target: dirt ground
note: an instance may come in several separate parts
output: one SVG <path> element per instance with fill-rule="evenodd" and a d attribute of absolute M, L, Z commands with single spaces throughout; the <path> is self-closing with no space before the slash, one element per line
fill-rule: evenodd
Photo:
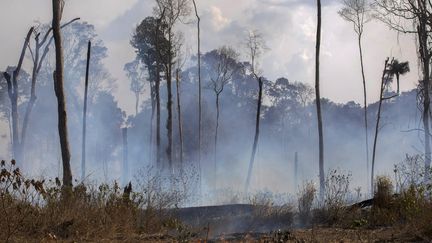
<path fill-rule="evenodd" d="M 275 232 L 269 233 L 244 233 L 225 235 L 221 235 L 212 239 L 206 240 L 206 236 L 204 235 L 187 239 L 185 238 L 181 239 L 176 236 L 158 235 L 144 236 L 144 235 L 132 237 L 132 238 L 120 236 L 118 238 L 99 241 L 100 242 L 198 242 L 202 243 L 205 242 L 220 243 L 227 242 L 242 242 L 240 243 L 255 242 L 263 243 L 272 242 L 330 242 L 389 242 L 432 242 L 432 239 L 421 235 L 416 234 L 414 230 L 406 229 L 387 228 L 375 229 L 349 229 L 327 228 L 313 228 L 311 229 Z"/>
<path fill-rule="evenodd" d="M 418 235 L 408 229 L 383 228 L 381 229 L 349 229 L 327 228 L 311 228 L 313 229 L 287 231 L 283 232 L 275 232 L 267 234 L 252 234 L 234 235 L 222 237 L 212 242 L 432 242 L 432 239 L 425 237 L 427 236 Z"/>

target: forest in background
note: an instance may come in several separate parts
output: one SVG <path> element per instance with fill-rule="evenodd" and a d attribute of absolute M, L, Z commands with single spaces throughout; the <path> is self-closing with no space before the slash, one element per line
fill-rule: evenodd
<path fill-rule="evenodd" d="M 137 96 L 129 98 L 137 100 L 136 114 L 128 116 L 120 109 L 115 98 L 111 93 L 116 85 L 102 62 L 107 54 L 107 50 L 92 24 L 77 21 L 64 28 L 65 67 L 65 82 L 73 174 L 78 181 L 81 170 L 82 115 L 84 82 L 86 63 L 87 41 L 93 39 L 89 91 L 87 141 L 88 180 L 101 182 L 134 180 L 138 170 L 158 166 L 155 162 L 155 145 L 150 142 L 151 124 L 152 105 L 150 96 L 151 84 L 145 64 L 138 59 L 124 65 L 129 80 L 123 80 L 122 85 L 129 85 Z M 261 133 L 257 156 L 257 168 L 254 172 L 253 188 L 257 190 L 272 189 L 281 192 L 295 192 L 304 180 L 313 180 L 317 178 L 316 165 L 318 150 L 316 145 L 317 129 L 313 87 L 284 77 L 274 80 L 264 79 L 264 88 Z M 250 63 L 245 60 L 235 60 L 232 64 L 232 74 L 220 96 L 220 112 L 217 167 L 214 161 L 214 138 L 216 122 L 216 96 L 211 86 L 214 73 L 221 55 L 219 49 L 202 54 L 203 110 L 203 185 L 208 190 L 213 190 L 216 182 L 218 190 L 244 184 L 253 135 L 257 94 L 257 86 L 253 76 L 248 70 Z M 50 52 L 41 67 L 36 86 L 38 99 L 32 115 L 22 165 L 27 174 L 61 177 L 61 159 L 57 132 L 54 128 L 57 122 L 56 114 L 51 111 L 56 109 L 55 96 L 53 92 L 51 70 L 54 64 L 54 54 Z M 326 132 L 327 156 L 326 170 L 336 169 L 352 173 L 356 185 L 362 187 L 365 193 L 367 186 L 363 139 L 362 106 L 354 102 L 339 104 L 323 98 L 324 128 Z M 393 165 L 403 160 L 406 154 L 413 155 L 421 152 L 421 142 L 419 138 L 420 114 L 417 105 L 416 90 L 412 90 L 384 104 L 377 168 L 380 173 L 392 175 Z M 196 171 L 198 130 L 196 56 L 191 55 L 184 63 L 189 63 L 179 72 L 184 144 L 184 166 Z M 31 76 L 25 68 L 20 75 L 19 113 L 23 115 L 30 99 Z M 161 82 L 161 147 L 165 148 L 168 143 L 165 129 L 167 96 L 166 83 Z M 2 120 L 10 125 L 10 104 L 7 92 L 7 83 L 3 80 L 0 87 Z M 129 171 L 126 176 L 123 172 L 123 152 L 122 127 L 128 127 Z M 180 166 L 180 140 L 177 124 L 173 130 L 175 166 L 178 173 Z M 378 103 L 368 105 L 369 124 L 375 123 Z M 178 123 L 178 112 L 173 113 L 173 125 Z M 173 85 L 173 100 L 177 100 L 177 88 Z M 8 139 L 11 131 L 3 131 L 3 139 Z M 395 92 L 396 86 L 388 86 L 388 93 Z M 295 153 L 298 153 L 298 166 L 295 166 Z M 374 127 L 370 127 L 369 132 L 372 137 Z M 45 24 L 39 28 L 43 30 L 48 28 Z M 216 181 L 213 171 L 217 168 Z M 31 56 L 27 55 L 26 60 L 31 61 Z M 162 154 L 165 161 L 167 153 Z M 242 190 L 241 186 L 233 189 Z"/>

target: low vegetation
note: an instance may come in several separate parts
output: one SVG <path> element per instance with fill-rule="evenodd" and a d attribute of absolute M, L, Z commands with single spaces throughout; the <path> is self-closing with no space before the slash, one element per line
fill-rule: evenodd
<path fill-rule="evenodd" d="M 296 211 L 294 201 L 290 196 L 263 191 L 246 197 L 239 194 L 233 202 L 237 205 L 250 205 L 238 208 L 247 211 L 238 215 L 213 215 L 203 219 L 199 224 L 189 224 L 176 216 L 182 215 L 176 213 L 180 205 L 190 202 L 193 197 L 189 190 L 191 183 L 180 178 L 168 183 L 164 182 L 159 175 L 151 173 L 152 168 L 146 168 L 134 185 L 130 184 L 122 189 L 117 182 L 97 186 L 80 184 L 72 188 L 64 187 L 58 178 L 47 180 L 27 179 L 17 167 L 15 161 L 0 161 L 0 212 L 4 216 L 0 223 L 0 241 L 5 242 L 18 242 L 32 240 L 39 241 L 72 240 L 76 241 L 107 240 L 166 241 L 188 242 L 193 239 L 257 240 L 262 239 L 269 240 L 276 239 L 280 242 L 300 240 L 308 241 L 321 240 L 317 237 L 324 232 L 331 232 L 336 236 L 339 228 L 344 232 L 351 232 L 355 235 L 368 235 L 373 239 L 377 238 L 376 229 L 386 229 L 380 233 L 387 240 L 390 236 L 410 240 L 428 241 L 432 239 L 432 227 L 430 223 L 432 215 L 431 185 L 424 181 L 425 170 L 421 168 L 422 160 L 421 156 L 407 156 L 405 161 L 395 166 L 394 177 L 380 176 L 376 178 L 374 198 L 360 201 L 360 189 L 350 190 L 351 175 L 334 170 L 327 173 L 324 202 L 317 199 L 317 191 L 313 182 L 306 182 L 299 188 Z M 227 229 L 216 224 L 221 221 L 232 224 L 236 221 L 241 221 L 242 226 L 232 226 L 232 235 L 224 234 Z M 246 229 L 247 234 L 234 234 L 237 228 Z M 354 241 L 361 238 L 349 238 Z"/>

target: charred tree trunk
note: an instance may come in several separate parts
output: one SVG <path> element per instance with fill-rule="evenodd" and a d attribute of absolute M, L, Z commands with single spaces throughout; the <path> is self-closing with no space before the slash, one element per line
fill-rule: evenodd
<path fill-rule="evenodd" d="M 21 156 L 24 160 L 25 150 L 25 146 L 28 128 L 29 126 L 30 118 L 32 111 L 37 99 L 36 92 L 36 84 L 38 75 L 42 66 L 42 64 L 46 57 L 49 51 L 49 48 L 52 42 L 54 37 L 52 37 L 48 40 L 48 36 L 49 38 L 52 28 L 45 33 L 42 39 L 39 38 L 41 33 L 37 33 L 35 37 L 35 52 L 33 60 L 32 76 L 31 80 L 31 84 L 30 99 L 28 103 L 24 117 L 22 128 L 20 146 Z M 81 18 L 74 18 L 74 19 L 65 24 L 60 27 L 63 28 L 76 21 Z M 46 46 L 41 56 L 41 49 L 44 45 Z M 49 42 L 45 45 L 46 41 Z"/>
<path fill-rule="evenodd" d="M 62 38 L 60 28 L 60 24 L 64 2 L 60 0 L 52 0 L 53 8 L 53 19 L 52 23 L 55 46 L 56 54 L 56 70 L 54 73 L 54 87 L 57 98 L 58 106 L 58 129 L 60 140 L 61 150 L 63 165 L 63 185 L 66 187 L 72 187 L 72 174 L 71 170 L 70 161 L 71 156 L 70 151 L 68 137 L 67 119 L 66 106 L 66 100 L 64 90 L 64 84 L 63 75 L 64 71 L 62 42 Z"/>
<path fill-rule="evenodd" d="M 252 152 L 249 164 L 248 174 L 245 187 L 245 193 L 247 194 L 249 189 L 252 175 L 255 158 L 258 144 L 259 136 L 261 110 L 262 102 L 263 82 L 261 76 L 258 80 L 259 88 L 259 92 L 257 104 L 257 110 L 256 119 L 255 134 Z"/>
<path fill-rule="evenodd" d="M 161 110 L 160 89 L 160 75 L 159 62 L 157 65 L 157 80 L 155 85 L 156 99 L 156 164 L 159 169 L 161 169 L 162 168 L 161 163 Z"/>
<path fill-rule="evenodd" d="M 129 171 L 128 152 L 128 129 L 126 128 L 122 128 L 123 149 L 123 175 L 122 177 L 123 185 L 126 185 L 129 178 Z"/>
<path fill-rule="evenodd" d="M 217 161 L 217 157 L 218 149 L 217 151 L 218 140 L 218 136 L 219 122 L 220 112 L 219 99 L 220 93 L 216 93 L 216 124 L 215 129 L 214 148 L 214 189 L 218 188 L 217 187 L 217 168 L 218 170 Z"/>
<path fill-rule="evenodd" d="M 198 125 L 198 161 L 200 192 L 201 190 L 201 158 L 202 136 L 202 93 L 201 72 L 201 49 L 200 28 L 200 20 L 201 20 L 198 13 L 196 4 L 195 0 L 193 0 L 193 3 L 196 16 L 197 20 L 197 46 L 198 50 L 197 54 L 198 62 L 198 84 L 199 88 L 198 97 L 199 115 L 198 113 L 199 118 Z"/>
<path fill-rule="evenodd" d="M 319 140 L 319 169 L 320 191 L 320 199 L 323 200 L 324 196 L 325 186 L 324 163 L 324 141 L 323 134 L 322 113 L 321 108 L 320 85 L 320 56 L 321 34 L 321 0 L 317 0 L 317 28 L 316 43 L 316 47 L 315 80 L 316 101 L 317 113 L 318 126 Z"/>
<path fill-rule="evenodd" d="M 183 130 L 182 125 L 181 106 L 180 87 L 180 71 L 178 68 L 176 71 L 176 85 L 177 105 L 178 120 L 179 138 L 179 143 L 180 141 L 179 147 L 180 152 L 179 156 L 180 166 L 180 170 L 183 171 Z"/>
<path fill-rule="evenodd" d="M 155 88 L 156 110 L 156 165 L 159 172 L 162 168 L 161 161 L 161 110 L 160 87 L 161 78 L 160 74 L 161 70 L 160 68 L 161 62 L 159 42 L 158 38 L 162 17 L 157 20 L 159 21 L 158 22 L 155 31 L 155 38 L 154 42 L 155 42 L 156 51 L 159 55 L 156 55 L 156 77 Z"/>
<path fill-rule="evenodd" d="M 155 84 L 151 84 L 151 105 L 152 109 L 150 121 L 150 128 L 149 145 L 150 149 L 149 156 L 149 160 L 152 164 L 153 162 L 153 154 L 154 148 L 153 137 L 154 131 L 153 133 L 154 125 L 154 120 L 156 108 L 156 99 Z"/>
<path fill-rule="evenodd" d="M 173 158 L 172 154 L 173 136 L 173 129 L 172 115 L 173 117 L 172 108 L 173 100 L 172 89 L 172 34 L 172 30 L 170 27 L 168 30 L 168 46 L 169 44 L 168 51 L 168 62 L 166 66 L 167 91 L 167 110 L 168 114 L 166 123 L 167 133 L 168 144 L 167 145 L 166 151 L 168 162 L 169 167 L 169 171 L 172 175 L 173 171 Z"/>
<path fill-rule="evenodd" d="M 87 116 L 87 112 L 88 92 L 89 72 L 91 53 L 91 41 L 88 42 L 87 63 L 86 70 L 85 85 L 84 100 L 83 115 L 83 119 L 82 140 L 82 150 L 81 177 L 82 182 L 84 181 L 86 174 L 86 136 Z"/>
<path fill-rule="evenodd" d="M 31 113 L 32 111 L 37 98 L 36 93 L 36 84 L 38 72 L 38 63 L 40 56 L 40 50 L 39 35 L 37 35 L 35 39 L 36 41 L 36 45 L 33 63 L 33 65 L 31 83 L 30 99 L 28 103 L 24 117 L 22 128 L 20 148 L 21 152 L 21 157 L 24 158 L 25 146 L 27 131 Z"/>
<path fill-rule="evenodd" d="M 294 177 L 296 189 L 299 185 L 299 183 L 298 179 L 299 175 L 298 164 L 298 152 L 295 152 L 294 163 L 294 172 L 295 170 L 294 174 L 295 173 Z"/>
<path fill-rule="evenodd" d="M 135 117 L 138 115 L 139 103 L 140 94 L 141 93 L 137 92 L 135 94 Z"/>
<path fill-rule="evenodd" d="M 11 104 L 11 109 L 12 131 L 12 146 L 13 156 L 20 164 L 22 159 L 21 152 L 22 154 L 21 144 L 19 136 L 19 125 L 18 102 L 18 98 L 19 94 L 18 92 L 19 88 L 18 80 L 27 48 L 29 44 L 31 36 L 34 30 L 33 26 L 28 32 L 23 45 L 17 66 L 13 72 L 12 76 L 8 73 L 4 71 L 3 75 L 7 82 L 8 94 Z"/>

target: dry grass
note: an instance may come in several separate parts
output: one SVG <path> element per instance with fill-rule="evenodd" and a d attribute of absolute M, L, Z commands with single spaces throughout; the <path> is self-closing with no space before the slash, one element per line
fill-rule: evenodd
<path fill-rule="evenodd" d="M 56 240 L 92 241 L 103 239 L 115 239 L 121 236 L 135 236 L 162 233 L 171 230 L 172 221 L 166 209 L 179 202 L 181 193 L 177 190 L 165 191 L 161 183 L 153 179 L 151 183 L 141 184 L 141 191 L 133 192 L 121 189 L 115 181 L 113 185 L 103 184 L 97 187 L 79 185 L 73 188 L 64 188 L 56 177 L 55 181 L 34 180 L 26 179 L 16 167 L 14 160 L 9 163 L 1 160 L 0 185 L 0 242 L 22 242 L 31 239 L 35 241 Z"/>
<path fill-rule="evenodd" d="M 190 175 L 163 180 L 161 175 L 152 172 L 151 168 L 145 169 L 136 181 L 133 190 L 122 189 L 116 182 L 97 186 L 79 184 L 73 188 L 64 188 L 58 179 L 51 181 L 26 179 L 13 162 L 0 161 L 0 242 L 29 242 L 71 241 L 86 242 L 102 241 L 155 242 L 187 242 L 193 239 L 204 239 L 209 236 L 208 224 L 201 225 L 195 230 L 171 216 L 175 209 L 188 199 L 191 194 L 188 190 L 195 182 L 184 178 L 194 178 Z M 363 210 L 349 204 L 351 175 L 332 171 L 327 175 L 325 198 L 323 202 L 315 202 L 316 190 L 312 183 L 305 183 L 298 193 L 298 218 L 302 226 L 310 225 L 310 229 L 290 231 L 277 231 L 267 234 L 246 234 L 244 238 L 232 237 L 235 243 L 239 239 L 262 242 L 277 241 L 332 242 L 342 239 L 352 242 L 358 242 L 376 240 L 411 241 L 432 241 L 432 186 L 423 179 L 418 177 L 428 173 L 418 171 L 417 158 L 404 161 L 409 164 L 395 166 L 395 180 L 381 176 L 377 177 L 373 205 Z M 258 228 L 266 228 L 270 225 L 289 230 L 296 218 L 293 205 L 286 195 L 278 195 L 264 190 L 245 199 L 256 208 L 248 219 L 260 224 Z"/>

